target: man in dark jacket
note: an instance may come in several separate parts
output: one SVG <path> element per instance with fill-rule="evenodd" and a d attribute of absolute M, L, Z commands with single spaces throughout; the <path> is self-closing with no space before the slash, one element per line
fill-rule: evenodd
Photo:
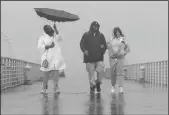
<path fill-rule="evenodd" d="M 91 24 L 90 29 L 89 31 L 84 33 L 80 42 L 80 47 L 84 55 L 84 63 L 86 63 L 86 68 L 89 76 L 90 90 L 90 91 L 94 92 L 96 87 L 97 91 L 98 92 L 102 91 L 101 90 L 100 88 L 101 82 L 102 74 L 104 70 L 104 63 L 103 63 L 105 51 L 106 51 L 107 47 L 105 38 L 103 34 L 99 32 L 99 28 L 100 26 L 98 22 L 94 21 Z M 97 80 L 95 80 L 95 70 L 97 73 Z"/>

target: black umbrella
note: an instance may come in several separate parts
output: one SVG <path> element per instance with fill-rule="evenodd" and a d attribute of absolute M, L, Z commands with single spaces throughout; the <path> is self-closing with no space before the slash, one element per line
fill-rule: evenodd
<path fill-rule="evenodd" d="M 41 17 L 43 17 L 49 20 L 56 22 L 56 21 L 59 22 L 74 21 L 79 20 L 79 17 L 76 15 L 60 10 L 56 10 L 47 8 L 34 8 L 37 14 Z"/>

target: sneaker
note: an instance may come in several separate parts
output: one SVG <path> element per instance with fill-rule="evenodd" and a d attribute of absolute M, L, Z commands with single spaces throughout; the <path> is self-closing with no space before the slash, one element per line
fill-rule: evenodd
<path fill-rule="evenodd" d="M 123 87 L 120 86 L 119 89 L 119 93 L 123 93 Z"/>
<path fill-rule="evenodd" d="M 42 86 L 41 94 L 42 93 L 46 93 L 47 85 L 46 86 Z"/>
<path fill-rule="evenodd" d="M 57 85 L 55 89 L 54 87 L 54 95 L 56 93 L 60 93 L 60 91 L 58 85 Z"/>
<path fill-rule="evenodd" d="M 46 93 L 46 89 L 42 89 L 41 92 L 42 93 Z"/>
<path fill-rule="evenodd" d="M 95 85 L 91 84 L 90 85 L 90 92 L 95 92 Z"/>
<path fill-rule="evenodd" d="M 112 87 L 111 89 L 111 93 L 114 93 L 115 91 L 115 87 Z"/>
<path fill-rule="evenodd" d="M 60 93 L 60 90 L 58 89 L 56 90 L 54 90 L 54 94 L 59 93 Z"/>

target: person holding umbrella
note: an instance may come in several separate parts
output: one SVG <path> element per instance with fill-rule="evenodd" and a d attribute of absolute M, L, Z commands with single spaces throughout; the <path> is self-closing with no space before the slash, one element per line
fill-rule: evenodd
<path fill-rule="evenodd" d="M 46 89 L 48 88 L 48 83 L 49 75 L 50 73 L 53 78 L 54 88 L 54 93 L 60 92 L 59 91 L 58 87 L 59 79 L 59 72 L 60 70 L 64 70 L 66 66 L 63 58 L 61 52 L 61 50 L 58 43 L 63 40 L 59 33 L 56 27 L 56 24 L 54 24 L 53 28 L 49 25 L 44 25 L 43 29 L 44 31 L 44 35 L 39 38 L 38 45 L 38 49 L 40 50 L 41 54 L 41 66 L 40 70 L 44 72 L 44 77 L 42 89 L 41 93 L 46 93 Z"/>
<path fill-rule="evenodd" d="M 113 30 L 113 36 L 109 41 L 107 44 L 108 49 L 109 53 L 110 64 L 111 74 L 111 81 L 112 87 L 111 92 L 114 93 L 115 91 L 116 80 L 117 82 L 118 80 L 118 84 L 120 93 L 123 93 L 123 86 L 124 74 L 123 70 L 124 64 L 125 55 L 129 53 L 130 51 L 130 50 L 129 46 L 127 42 L 124 38 L 124 34 L 123 36 L 121 29 L 119 27 L 115 27 Z"/>
<path fill-rule="evenodd" d="M 54 23 L 53 30 L 51 26 L 47 25 L 44 26 L 44 35 L 40 37 L 38 44 L 38 47 L 42 54 L 41 57 L 41 70 L 44 71 L 44 80 L 42 89 L 42 93 L 44 93 L 46 92 L 49 75 L 51 73 L 54 79 L 53 78 L 54 84 L 54 93 L 58 92 L 59 73 L 59 71 L 63 71 L 64 70 L 66 66 L 63 58 L 61 52 L 58 42 L 60 42 L 62 39 L 57 29 L 55 24 Z M 47 8 L 34 8 L 34 9 L 38 16 L 54 22 L 71 22 L 76 21 L 80 19 L 77 15 L 70 13 L 66 11 L 53 9 Z"/>
<path fill-rule="evenodd" d="M 84 55 L 84 63 L 86 63 L 86 67 L 89 77 L 90 91 L 92 92 L 96 91 L 95 90 L 96 87 L 98 94 L 101 90 L 100 86 L 101 84 L 101 82 L 102 74 L 104 70 L 104 62 L 103 64 L 104 56 L 105 52 L 107 48 L 106 43 L 106 41 L 104 36 L 100 31 L 99 33 L 99 28 L 100 26 L 98 22 L 97 21 L 93 21 L 91 24 L 90 29 L 88 32 L 84 33 L 80 42 L 80 47 Z M 97 81 L 95 78 L 95 70 L 97 73 Z"/>

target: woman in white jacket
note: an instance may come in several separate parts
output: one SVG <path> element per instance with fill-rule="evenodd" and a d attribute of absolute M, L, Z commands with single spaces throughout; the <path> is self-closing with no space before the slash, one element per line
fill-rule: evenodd
<path fill-rule="evenodd" d="M 119 85 L 120 93 L 123 93 L 123 86 L 124 74 L 123 70 L 124 66 L 125 55 L 129 53 L 130 52 L 130 48 L 127 42 L 124 38 L 124 34 L 123 36 L 121 29 L 119 27 L 115 27 L 117 28 L 114 28 L 113 32 L 113 36 L 109 41 L 107 45 L 109 53 L 110 64 L 111 72 L 111 81 L 112 87 L 111 91 L 113 94 L 115 90 L 116 80 L 117 82 L 118 87 Z"/>
<path fill-rule="evenodd" d="M 51 73 L 52 78 L 53 76 L 54 89 L 54 93 L 55 93 L 59 92 L 58 88 L 59 78 L 59 71 L 64 70 L 66 65 L 65 64 L 64 60 L 62 56 L 60 47 L 59 46 L 58 42 L 62 41 L 62 37 L 59 34 L 59 33 L 56 28 L 56 25 L 54 24 L 53 28 L 49 25 L 45 25 L 43 29 L 44 29 L 44 35 L 39 38 L 38 45 L 38 49 L 40 50 L 41 54 L 41 66 L 40 70 L 44 72 L 44 76 L 43 85 L 41 93 L 46 93 L 46 88 L 47 90 L 48 84 L 49 74 Z M 48 61 L 48 65 L 47 67 L 43 67 L 43 61 L 46 59 Z"/>

